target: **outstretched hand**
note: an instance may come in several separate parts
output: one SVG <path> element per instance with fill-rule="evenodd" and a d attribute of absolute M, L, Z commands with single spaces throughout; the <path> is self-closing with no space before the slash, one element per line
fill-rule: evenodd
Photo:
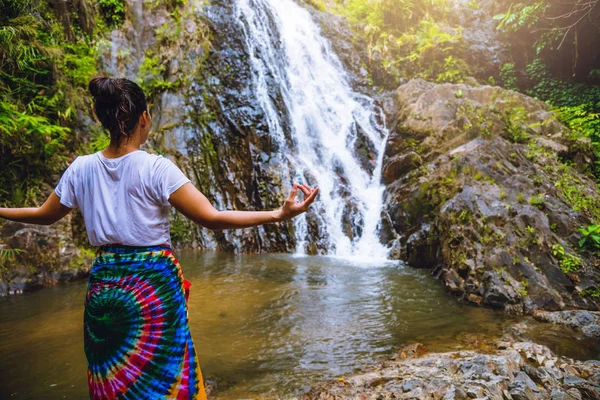
<path fill-rule="evenodd" d="M 280 211 L 281 220 L 288 220 L 307 211 L 309 206 L 313 203 L 320 189 L 317 187 L 313 189 L 305 185 L 299 184 L 294 184 L 292 189 L 289 195 Z M 304 193 L 304 200 L 298 203 L 295 199 L 299 188 Z"/>

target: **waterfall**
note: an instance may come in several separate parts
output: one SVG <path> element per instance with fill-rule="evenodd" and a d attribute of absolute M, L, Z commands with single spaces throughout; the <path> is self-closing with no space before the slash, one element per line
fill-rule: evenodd
<path fill-rule="evenodd" d="M 325 241 L 329 254 L 344 257 L 362 258 L 370 260 L 387 258 L 387 249 L 378 241 L 377 228 L 381 213 L 383 187 L 380 181 L 383 151 L 387 134 L 381 111 L 368 96 L 354 92 L 344 67 L 308 11 L 292 0 L 238 0 L 235 7 L 238 19 L 242 25 L 252 70 L 253 90 L 265 114 L 271 135 L 279 144 L 290 168 L 283 166 L 283 174 L 288 174 L 290 182 L 310 183 L 320 187 L 319 199 L 311 208 L 309 217 L 305 214 L 294 221 L 298 253 L 304 253 L 309 242 L 316 239 L 309 226 L 308 218 L 316 218 L 320 237 Z M 269 82 L 278 84 L 277 90 L 283 101 L 283 106 L 276 104 Z M 360 154 L 360 145 L 364 153 L 361 161 Z M 366 162 L 364 152 L 370 153 Z"/>

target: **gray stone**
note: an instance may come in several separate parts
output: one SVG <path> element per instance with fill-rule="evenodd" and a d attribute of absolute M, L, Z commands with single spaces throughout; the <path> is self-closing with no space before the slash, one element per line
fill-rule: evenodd
<path fill-rule="evenodd" d="M 538 310 L 558 311 L 567 308 L 579 308 L 596 311 L 600 309 L 600 299 L 581 295 L 579 291 L 600 286 L 600 278 L 593 257 L 581 252 L 582 265 L 576 274 L 562 272 L 558 258 L 552 254 L 552 246 L 560 243 L 570 255 L 578 252 L 576 228 L 591 224 L 595 217 L 588 211 L 577 208 L 555 183 L 564 178 L 576 183 L 577 190 L 590 201 L 600 203 L 600 195 L 592 179 L 574 169 L 563 169 L 560 159 L 595 158 L 594 150 L 584 142 L 574 144 L 565 126 L 554 120 L 546 104 L 518 93 L 491 86 L 471 86 L 463 84 L 437 84 L 416 79 L 399 86 L 392 100 L 387 95 L 385 109 L 391 127 L 384 153 L 383 169 L 395 171 L 400 160 L 418 155 L 422 161 L 421 167 L 399 175 L 387 174 L 383 208 L 394 230 L 404 244 L 424 244 L 422 235 L 412 235 L 430 225 L 428 243 L 434 243 L 436 251 L 428 248 L 426 265 L 433 269 L 451 294 L 474 303 L 503 309 L 510 313 L 532 313 Z M 521 128 L 528 136 L 529 146 L 507 129 L 505 119 L 517 106 L 525 112 Z M 417 259 L 417 251 L 399 253 L 403 260 Z M 589 324 L 588 335 L 595 337 L 600 330 Z"/>

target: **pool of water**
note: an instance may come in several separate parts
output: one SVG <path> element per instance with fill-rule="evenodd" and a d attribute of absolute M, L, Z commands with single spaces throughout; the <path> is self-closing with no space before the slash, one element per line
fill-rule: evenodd
<path fill-rule="evenodd" d="M 204 377 L 217 385 L 212 398 L 228 399 L 255 398 L 263 394 L 287 395 L 302 392 L 320 379 L 330 379 L 394 353 L 400 346 L 418 341 L 425 344 L 430 351 L 452 348 L 455 339 L 468 331 L 492 336 L 501 332 L 508 321 L 500 312 L 461 304 L 444 292 L 441 285 L 425 271 L 413 269 L 396 262 L 373 263 L 369 265 L 328 257 L 298 257 L 280 254 L 258 255 L 239 255 L 183 251 L 178 253 L 185 277 L 193 283 L 189 301 L 189 313 L 191 329 Z M 86 365 L 83 350 L 83 304 L 87 282 L 81 281 L 46 288 L 36 292 L 0 300 L 0 398 L 34 399 L 83 398 L 87 397 Z"/>

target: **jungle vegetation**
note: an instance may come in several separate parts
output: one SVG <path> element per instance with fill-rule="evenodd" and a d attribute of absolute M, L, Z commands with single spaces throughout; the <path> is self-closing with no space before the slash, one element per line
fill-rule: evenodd
<path fill-rule="evenodd" d="M 367 65 L 373 84 L 391 90 L 403 79 L 419 77 L 436 82 L 471 82 L 474 77 L 479 83 L 500 85 L 547 101 L 575 134 L 589 137 L 600 151 L 600 31 L 600 0 L 491 1 L 495 13 L 489 20 L 500 33 L 510 55 L 509 60 L 501 66 L 475 65 L 468 58 L 468 47 L 459 21 L 448 0 L 309 0 L 314 7 L 347 16 L 359 37 L 367 41 Z M 16 206 L 39 203 L 42 194 L 47 194 L 73 155 L 97 150 L 106 145 L 106 137 L 100 129 L 81 138 L 77 133 L 82 110 L 92 113 L 85 85 L 97 71 L 99 47 L 106 43 L 106 35 L 125 20 L 124 0 L 66 0 L 0 0 L 0 159 L 0 205 Z M 484 6 L 484 0 L 468 0 L 462 7 L 475 11 Z M 590 165 L 590 171 L 600 177 L 600 167 Z M 171 0 L 167 6 L 174 9 L 182 0 Z"/>

